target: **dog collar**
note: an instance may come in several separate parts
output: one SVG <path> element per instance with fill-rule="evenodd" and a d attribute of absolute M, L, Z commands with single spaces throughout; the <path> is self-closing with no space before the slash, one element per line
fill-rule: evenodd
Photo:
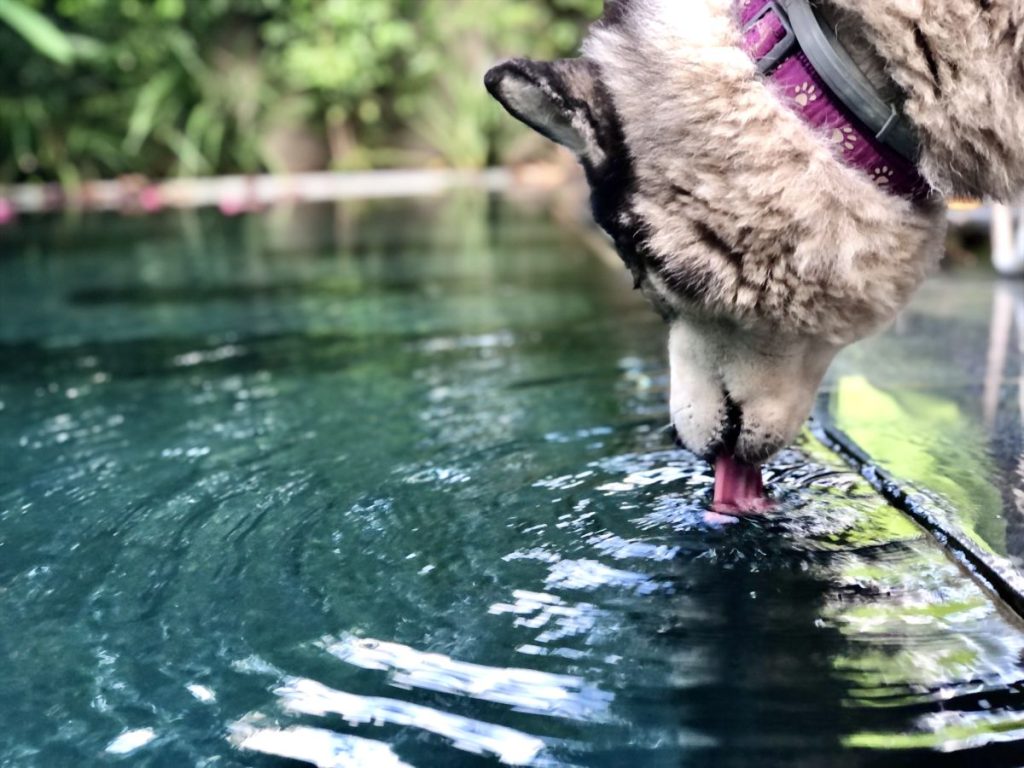
<path fill-rule="evenodd" d="M 771 80 L 785 96 L 789 105 L 810 125 L 824 134 L 845 163 L 866 172 L 877 186 L 900 196 L 917 199 L 927 196 L 930 187 L 916 170 L 918 148 L 915 134 L 896 105 L 885 101 L 865 77 L 827 26 L 822 24 L 808 0 L 737 0 L 743 47 L 763 75 Z"/>

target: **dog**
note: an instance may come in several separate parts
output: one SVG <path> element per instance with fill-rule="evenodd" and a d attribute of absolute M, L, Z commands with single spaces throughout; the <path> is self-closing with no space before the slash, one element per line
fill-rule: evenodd
<path fill-rule="evenodd" d="M 756 465 L 791 443 L 807 419 L 824 374 L 839 349 L 889 324 L 941 256 L 946 224 L 944 197 L 952 195 L 1009 199 L 1024 186 L 1024 0 L 829 0 L 761 2 L 757 0 L 606 0 L 603 16 L 590 27 L 578 58 L 547 62 L 513 59 L 486 73 L 486 88 L 512 116 L 575 153 L 586 171 L 595 221 L 607 232 L 640 289 L 668 323 L 671 421 L 683 446 L 705 458 L 727 454 Z M 847 76 L 869 84 L 872 97 L 892 108 L 891 118 L 876 135 L 846 103 L 835 104 L 847 84 L 829 82 L 793 30 L 809 11 L 846 62 Z M 788 40 L 782 65 L 755 50 L 777 30 Z M 839 118 L 815 122 L 806 111 L 826 104 Z M 903 152 L 884 132 L 900 127 Z M 795 77 L 776 77 L 783 65 L 795 65 Z M 866 147 L 870 163 L 854 157 Z"/>

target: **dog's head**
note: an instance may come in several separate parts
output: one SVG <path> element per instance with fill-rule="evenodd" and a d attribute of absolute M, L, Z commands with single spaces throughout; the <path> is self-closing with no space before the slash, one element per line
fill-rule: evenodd
<path fill-rule="evenodd" d="M 728 0 L 613 0 L 589 35 L 580 58 L 548 62 L 517 59 L 496 66 L 486 74 L 486 88 L 516 118 L 576 154 L 587 174 L 595 220 L 608 233 L 638 286 L 670 325 L 671 420 L 684 446 L 704 457 L 728 451 L 751 463 L 768 458 L 794 438 L 809 413 L 824 373 L 838 349 L 887 323 L 910 296 L 940 249 L 944 219 L 940 206 L 897 200 L 840 162 L 829 145 L 800 122 L 758 78 L 748 57 L 736 45 L 736 32 Z"/>
<path fill-rule="evenodd" d="M 705 276 L 696 272 L 683 282 L 665 273 L 649 251 L 650 227 L 635 211 L 638 194 L 634 163 L 611 94 L 601 80 L 598 65 L 587 58 L 549 62 L 514 60 L 493 68 L 486 77 L 487 88 L 511 114 L 550 139 L 573 150 L 585 169 L 591 188 L 594 217 L 611 238 L 638 286 L 670 326 L 669 355 L 671 370 L 670 407 L 672 422 L 681 442 L 692 451 L 709 457 L 721 450 L 733 451 L 746 461 L 761 461 L 794 439 L 810 411 L 819 384 L 841 342 L 804 333 L 781 333 L 774 326 L 761 327 L 747 319 L 707 310 L 697 295 L 701 281 L 716 278 L 712 265 Z"/>

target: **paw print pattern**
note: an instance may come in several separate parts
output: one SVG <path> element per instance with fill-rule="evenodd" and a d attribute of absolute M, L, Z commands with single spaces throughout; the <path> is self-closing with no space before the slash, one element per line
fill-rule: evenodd
<path fill-rule="evenodd" d="M 844 153 L 855 149 L 858 138 L 854 132 L 853 128 L 848 125 L 842 125 L 833 129 L 830 138 L 831 142 L 836 146 Z"/>
<path fill-rule="evenodd" d="M 872 180 L 877 186 L 884 187 L 890 183 L 894 174 L 893 170 L 888 165 L 873 167 L 871 174 Z"/>
<path fill-rule="evenodd" d="M 817 101 L 819 93 L 815 85 L 808 82 L 802 82 L 793 89 L 793 98 L 796 104 L 802 107 L 806 107 L 809 103 Z"/>

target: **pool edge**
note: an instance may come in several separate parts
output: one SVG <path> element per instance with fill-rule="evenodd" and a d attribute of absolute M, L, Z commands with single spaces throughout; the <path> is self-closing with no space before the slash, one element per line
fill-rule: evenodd
<path fill-rule="evenodd" d="M 998 556 L 987 552 L 972 541 L 962 529 L 947 522 L 939 506 L 911 484 L 895 477 L 876 463 L 853 439 L 831 421 L 820 410 L 812 416 L 809 426 L 812 435 L 846 462 L 866 480 L 890 505 L 907 515 L 926 530 L 960 567 L 1008 607 L 1019 619 L 1024 620 L 1024 578 L 1008 563 Z"/>

